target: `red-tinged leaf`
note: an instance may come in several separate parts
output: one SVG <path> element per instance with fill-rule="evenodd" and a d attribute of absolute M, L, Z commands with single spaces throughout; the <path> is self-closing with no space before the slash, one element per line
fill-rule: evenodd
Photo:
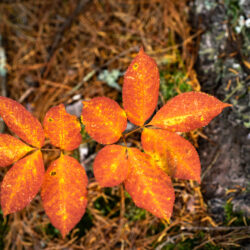
<path fill-rule="evenodd" d="M 127 114 L 129 120 L 135 125 L 142 126 L 145 122 L 153 113 L 156 107 L 158 99 L 159 87 L 159 74 L 157 66 L 154 60 L 147 55 L 142 48 L 138 54 L 131 63 L 126 72 L 124 77 L 123 94 L 122 92 L 123 102 L 123 106 Z"/>
<path fill-rule="evenodd" d="M 125 187 L 127 191 L 131 196 L 133 200 L 138 207 L 143 208 L 160 218 L 163 218 L 167 220 L 171 217 L 175 197 L 174 192 L 171 181 L 167 174 L 158 167 L 152 163 L 149 156 L 135 148 L 128 148 L 128 159 L 131 169 L 129 174 L 125 182 Z"/>
<path fill-rule="evenodd" d="M 127 123 L 127 119 L 125 111 L 113 100 L 105 97 L 96 97 L 89 101 L 84 101 L 83 104 L 84 106 L 82 112 L 82 122 L 85 126 L 86 131 L 93 139 L 102 144 L 111 144 L 117 142 L 121 136 L 123 131 L 126 129 Z"/>
<path fill-rule="evenodd" d="M 126 152 L 126 148 L 122 146 L 118 145 L 108 145 L 99 151 L 95 159 L 93 167 L 94 173 L 96 179 L 102 187 L 110 187 L 115 186 L 123 182 L 126 178 L 128 174 L 129 166 L 127 159 Z"/>
<path fill-rule="evenodd" d="M 179 95 L 173 98 L 168 102 L 158 111 L 149 124 L 157 127 L 172 130 L 170 131 L 186 132 L 205 126 L 216 116 L 221 113 L 224 108 L 232 105 L 219 101 L 217 98 L 201 92 L 188 92 Z"/>
<path fill-rule="evenodd" d="M 85 210 L 87 203 L 87 190 L 86 188 L 88 180 L 84 169 L 77 160 L 69 156 L 63 155 L 61 154 L 60 158 L 53 162 L 51 164 L 47 170 L 44 177 L 41 194 L 42 199 L 44 208 L 46 213 L 50 219 L 51 223 L 58 229 L 59 229 L 63 237 L 78 223 L 85 212 Z"/>
<path fill-rule="evenodd" d="M 4 167 L 9 165 L 15 162 L 21 158 L 33 149 L 18 139 L 14 137 L 7 134 L 0 134 L 0 167 Z"/>
<path fill-rule="evenodd" d="M 175 178 L 185 179 L 190 180 L 197 180 L 200 184 L 200 177 L 201 169 L 199 157 L 197 152 L 191 143 L 185 139 L 178 135 L 172 132 L 166 130 L 156 129 L 144 129 L 142 133 L 142 146 L 146 153 L 150 155 L 153 158 L 157 165 L 169 175 Z"/>
<path fill-rule="evenodd" d="M 36 147 L 40 148 L 43 146 L 44 142 L 44 133 L 41 125 L 39 121 L 19 103 L 11 99 L 4 97 L 0 96 L 0 115 L 9 128 L 18 136 L 26 142 Z"/>
<path fill-rule="evenodd" d="M 62 149 L 71 151 L 79 146 L 82 140 L 81 133 L 81 126 L 79 121 L 78 121 L 76 116 L 67 113 L 63 104 L 58 105 L 52 108 L 47 112 L 43 122 L 45 134 L 46 137 L 48 137 L 53 145 Z"/>
<path fill-rule="evenodd" d="M 4 215 L 16 212 L 23 209 L 24 207 L 28 205 L 38 192 L 42 184 L 44 173 L 44 168 L 42 156 L 40 149 L 32 154 L 27 156 L 15 163 L 5 176 L 1 185 L 1 204 Z"/>

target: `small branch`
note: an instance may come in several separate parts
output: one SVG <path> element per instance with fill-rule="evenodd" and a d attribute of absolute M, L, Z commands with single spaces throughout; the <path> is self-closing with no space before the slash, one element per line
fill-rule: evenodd
<path fill-rule="evenodd" d="M 203 173 L 201 177 L 201 180 L 203 180 L 206 175 L 210 170 L 214 164 L 215 164 L 217 160 L 220 155 L 221 151 L 220 153 L 220 150 L 215 150 L 217 151 L 215 156 L 214 157 L 212 161 Z"/>
<path fill-rule="evenodd" d="M 127 148 L 127 144 L 125 138 L 124 134 L 123 136 L 122 134 L 122 138 L 126 148 Z"/>
<path fill-rule="evenodd" d="M 59 149 L 55 149 L 57 148 L 51 149 L 42 148 L 41 151 L 51 151 L 49 152 L 62 151 Z"/>

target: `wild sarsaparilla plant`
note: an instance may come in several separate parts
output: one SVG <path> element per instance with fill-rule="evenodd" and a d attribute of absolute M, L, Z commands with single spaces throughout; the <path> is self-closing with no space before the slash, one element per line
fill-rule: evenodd
<path fill-rule="evenodd" d="M 167 220 L 171 218 L 175 196 L 171 178 L 194 180 L 200 183 L 200 174 L 201 170 L 199 156 L 192 144 L 175 132 L 187 132 L 205 126 L 226 107 L 232 106 L 218 100 L 214 97 L 201 92 L 189 92 L 178 95 L 166 103 L 153 117 L 149 123 L 144 124 L 153 114 L 157 105 L 159 90 L 159 74 L 156 62 L 141 49 L 128 68 L 124 77 L 123 93 L 123 109 L 113 100 L 106 97 L 97 97 L 83 103 L 81 121 L 89 135 L 98 142 L 106 145 L 98 153 L 93 164 L 94 174 L 96 179 L 102 187 L 111 187 L 124 183 L 126 189 L 137 206 L 145 209 L 156 216 Z M 3 179 L 1 186 L 1 205 L 4 215 L 16 212 L 27 206 L 40 190 L 44 209 L 54 226 L 59 229 L 63 237 L 76 225 L 84 214 L 87 203 L 87 177 L 83 166 L 69 154 L 71 150 L 77 149 L 81 142 L 81 124 L 76 117 L 67 113 L 63 104 L 51 108 L 44 117 L 43 125 L 21 105 L 15 101 L 5 97 L 0 97 L 0 114 L 9 128 L 17 137 L 6 134 L 0 134 L 0 166 L 4 167 L 13 164 Z M 61 154 L 59 158 L 52 162 L 45 172 L 42 155 L 42 149 L 45 137 L 49 139 L 50 143 L 61 150 Z M 125 130 L 127 126 L 127 119 L 137 127 L 134 131 L 142 130 L 141 139 L 142 151 L 134 147 L 127 147 Z M 122 139 L 121 144 L 113 144 Z"/>

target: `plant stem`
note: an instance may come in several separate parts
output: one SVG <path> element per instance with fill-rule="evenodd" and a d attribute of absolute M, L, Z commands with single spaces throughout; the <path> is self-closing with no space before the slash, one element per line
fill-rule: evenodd
<path fill-rule="evenodd" d="M 127 148 L 127 145 L 126 140 L 124 135 L 122 135 L 122 138 L 125 145 Z"/>
<path fill-rule="evenodd" d="M 143 129 L 143 127 L 139 127 L 123 135 L 124 139 L 125 138 L 129 135 L 141 129 Z"/>
<path fill-rule="evenodd" d="M 62 151 L 59 149 L 55 149 L 57 148 L 51 149 L 47 149 L 43 148 L 39 150 L 44 151 Z"/>

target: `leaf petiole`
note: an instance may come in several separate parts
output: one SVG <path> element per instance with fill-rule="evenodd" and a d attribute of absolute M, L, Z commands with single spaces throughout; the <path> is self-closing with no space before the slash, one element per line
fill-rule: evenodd
<path fill-rule="evenodd" d="M 39 150 L 44 151 L 61 151 L 61 149 L 56 149 L 58 148 L 49 149 L 43 148 Z"/>
<path fill-rule="evenodd" d="M 125 134 L 123 134 L 124 139 L 125 138 L 131 134 L 141 129 L 143 129 L 143 127 L 139 127 Z"/>

